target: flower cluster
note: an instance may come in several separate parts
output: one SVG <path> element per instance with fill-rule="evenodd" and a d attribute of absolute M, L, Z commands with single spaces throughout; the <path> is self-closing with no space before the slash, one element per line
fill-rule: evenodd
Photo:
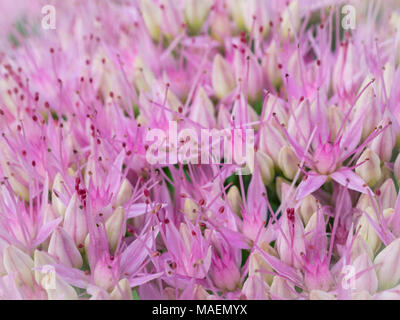
<path fill-rule="evenodd" d="M 397 0 L 336 1 L 332 0 L 105 0 L 5 1 L 0 2 L 2 15 L 0 33 L 0 293 L 1 299 L 400 299 L 400 155 L 400 7 Z M 167 131 L 172 120 L 181 129 L 254 129 L 254 148 L 245 165 L 251 174 L 237 174 L 238 165 L 227 163 L 148 163 L 146 155 L 150 145 L 145 136 L 152 128 Z M 50 29 L 42 19 L 54 20 Z M 55 9 L 47 12 L 40 9 L 46 5 Z"/>

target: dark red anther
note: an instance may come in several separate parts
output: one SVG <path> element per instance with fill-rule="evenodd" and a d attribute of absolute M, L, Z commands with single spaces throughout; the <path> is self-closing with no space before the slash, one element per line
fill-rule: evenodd
<path fill-rule="evenodd" d="M 289 220 L 289 222 L 290 220 L 293 224 L 295 219 L 294 212 L 294 208 L 289 208 L 285 211 L 287 212 L 287 216 Z"/>
<path fill-rule="evenodd" d="M 168 218 L 167 217 L 164 221 L 165 224 L 168 224 L 170 222 Z"/>
<path fill-rule="evenodd" d="M 36 115 L 33 115 L 32 118 L 32 120 L 36 122 L 38 119 Z"/>
<path fill-rule="evenodd" d="M 47 110 L 50 106 L 48 101 L 46 101 L 45 104 L 45 108 L 47 108 Z"/>
<path fill-rule="evenodd" d="M 192 235 L 195 236 L 197 235 L 195 231 L 192 231 Z"/>
<path fill-rule="evenodd" d="M 4 115 L 4 112 L 1 108 L 0 111 L 0 115 Z"/>
<path fill-rule="evenodd" d="M 199 201 L 199 205 L 202 206 L 205 204 L 205 200 L 204 199 L 200 199 Z"/>
<path fill-rule="evenodd" d="M 36 166 L 36 162 L 33 160 L 32 162 L 32 166 L 35 167 Z"/>
<path fill-rule="evenodd" d="M 282 64 L 278 64 L 278 68 L 281 69 L 282 69 L 283 65 L 282 67 Z"/>
<path fill-rule="evenodd" d="M 148 189 L 144 189 L 143 193 L 145 197 L 149 197 L 150 195 L 150 193 Z"/>
<path fill-rule="evenodd" d="M 80 249 L 81 249 L 85 246 L 83 244 L 79 244 L 78 247 Z"/>
<path fill-rule="evenodd" d="M 375 191 L 375 193 L 378 197 L 379 196 L 381 195 L 381 191 L 379 189 Z"/>
<path fill-rule="evenodd" d="M 221 206 L 218 211 L 219 211 L 220 215 L 221 214 L 224 212 L 225 208 L 224 206 Z"/>
<path fill-rule="evenodd" d="M 109 95 L 112 99 L 114 97 L 114 93 L 111 91 L 109 94 Z"/>
<path fill-rule="evenodd" d="M 28 153 L 24 150 L 22 150 L 22 155 L 25 157 L 27 154 Z"/>

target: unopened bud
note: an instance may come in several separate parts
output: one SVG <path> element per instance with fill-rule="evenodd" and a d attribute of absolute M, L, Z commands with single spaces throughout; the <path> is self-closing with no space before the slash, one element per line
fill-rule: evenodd
<path fill-rule="evenodd" d="M 57 228 L 53 233 L 50 239 L 49 245 L 48 252 L 62 263 L 68 266 L 80 269 L 82 267 L 83 261 L 81 255 L 74 242 L 72 238 L 65 230 L 61 228 Z"/>
<path fill-rule="evenodd" d="M 65 216 L 63 225 L 63 229 L 72 237 L 76 245 L 82 244 L 88 232 L 86 219 L 84 211 L 81 203 L 77 196 L 77 193 L 74 193 L 67 207 L 65 212 Z"/>
<path fill-rule="evenodd" d="M 216 95 L 220 100 L 226 96 L 234 90 L 236 86 L 235 80 L 232 68 L 226 60 L 219 54 L 217 54 L 214 59 L 213 63 L 212 72 L 212 84 Z"/>
<path fill-rule="evenodd" d="M 256 158 L 258 165 L 260 169 L 261 176 L 264 184 L 267 185 L 269 184 L 273 181 L 274 177 L 274 164 L 272 159 L 266 154 L 260 150 L 259 149 L 256 153 Z"/>
<path fill-rule="evenodd" d="M 374 210 L 372 207 L 368 207 L 365 211 L 365 212 L 361 217 L 358 222 L 356 230 L 359 230 L 359 236 L 363 238 L 371 248 L 374 253 L 376 253 L 380 247 L 381 245 L 381 241 L 375 229 L 368 219 L 365 215 L 368 214 L 371 220 L 376 221 L 377 221 L 377 218 Z"/>
<path fill-rule="evenodd" d="M 290 180 L 292 180 L 295 176 L 298 170 L 298 165 L 299 161 L 296 155 L 292 149 L 288 146 L 283 146 L 279 153 L 278 164 L 284 175 L 284 176 Z"/>
<path fill-rule="evenodd" d="M 186 198 L 184 204 L 184 212 L 185 214 L 189 219 L 193 224 L 195 222 L 198 215 L 198 206 L 196 203 L 196 202 L 189 198 Z"/>
<path fill-rule="evenodd" d="M 391 243 L 376 256 L 374 263 L 376 266 L 376 272 L 378 277 L 379 285 L 379 290 L 386 290 L 392 288 L 397 285 L 400 280 L 400 239 L 396 239 Z"/>
<path fill-rule="evenodd" d="M 15 273 L 17 274 L 17 279 L 20 284 L 25 284 L 33 286 L 33 281 L 34 277 L 33 274 L 33 270 L 34 264 L 32 258 L 27 254 L 13 245 L 12 245 L 4 249 L 3 257 L 3 261 L 4 267 L 8 274 Z"/>
<path fill-rule="evenodd" d="M 118 193 L 117 196 L 115 204 L 116 207 L 121 206 L 123 206 L 131 197 L 133 193 L 133 189 L 131 183 L 125 178 L 122 183 Z"/>
<path fill-rule="evenodd" d="M 129 283 L 128 279 L 125 278 L 120 280 L 113 290 L 110 295 L 110 299 L 113 300 L 132 300 L 132 292 Z"/>
<path fill-rule="evenodd" d="M 357 162 L 357 167 L 355 170 L 358 175 L 371 187 L 375 185 L 381 177 L 382 173 L 380 164 L 380 160 L 378 156 L 375 152 L 370 149 L 366 149 L 362 154 Z M 365 162 L 362 164 L 360 163 Z"/>
<path fill-rule="evenodd" d="M 186 22 L 190 30 L 194 33 L 198 33 L 200 30 L 209 13 L 211 5 L 211 1 L 209 0 L 200 1 L 196 0 L 186 0 L 184 7 L 184 13 Z"/>
<path fill-rule="evenodd" d="M 125 221 L 125 217 L 124 210 L 122 207 L 118 207 L 108 219 L 106 222 L 105 226 L 110 247 L 112 251 L 115 251 L 119 240 L 121 235 L 123 235 L 123 230 L 125 230 L 124 225 Z"/>
<path fill-rule="evenodd" d="M 227 194 L 227 198 L 231 206 L 233 211 L 238 215 L 240 216 L 242 199 L 241 198 L 239 188 L 238 190 L 237 186 L 233 185 L 229 190 Z"/>
<path fill-rule="evenodd" d="M 299 213 L 304 225 L 307 225 L 311 217 L 317 210 L 317 203 L 315 197 L 312 195 L 307 195 L 301 202 L 300 208 L 299 209 Z"/>

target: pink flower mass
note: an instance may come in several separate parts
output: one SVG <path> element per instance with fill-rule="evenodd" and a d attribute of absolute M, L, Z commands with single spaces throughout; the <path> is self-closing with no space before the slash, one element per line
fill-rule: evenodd
<path fill-rule="evenodd" d="M 224 300 L 319 299 L 400 299 L 400 2 L 396 0 L 267 0 L 0 0 L 0 263 L 0 299 Z M 206 130 L 212 134 L 236 132 L 205 144 L 195 140 Z M 172 154 L 175 161 L 149 161 L 150 152 Z M 220 161 L 201 162 L 208 151 L 219 151 Z M 176 132 L 191 133 L 170 138 L 171 122 Z"/>

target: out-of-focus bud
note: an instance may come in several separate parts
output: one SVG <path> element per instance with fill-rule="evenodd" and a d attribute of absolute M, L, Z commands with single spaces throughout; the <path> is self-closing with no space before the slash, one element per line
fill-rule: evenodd
<path fill-rule="evenodd" d="M 362 139 L 365 140 L 368 136 L 374 129 L 377 125 L 381 118 L 380 106 L 377 102 L 376 94 L 373 86 L 370 84 L 360 96 L 355 105 L 354 110 L 355 110 L 354 117 L 356 119 L 362 118 Z M 372 79 L 372 76 L 367 76 L 363 82 L 358 93 L 359 94 Z"/>
<path fill-rule="evenodd" d="M 190 31 L 196 34 L 199 32 L 209 13 L 212 2 L 209 0 L 200 1 L 196 0 L 185 0 L 184 10 L 185 20 L 188 26 Z"/>
<path fill-rule="evenodd" d="M 389 98 L 391 90 L 392 85 L 394 81 L 395 70 L 394 70 L 393 66 L 390 62 L 386 62 L 386 63 L 382 69 L 383 69 L 383 82 L 380 78 L 378 81 L 377 91 L 378 97 L 379 97 L 383 100 L 381 101 L 386 101 L 386 98 Z"/>
<path fill-rule="evenodd" d="M 382 185 L 379 189 L 380 191 L 380 200 L 382 205 L 382 209 L 393 208 L 394 208 L 396 203 L 397 195 L 396 189 L 393 180 L 394 179 L 388 178 Z"/>
<path fill-rule="evenodd" d="M 328 120 L 330 131 L 332 141 L 336 141 L 336 134 L 338 133 L 343 121 L 343 114 L 337 106 L 330 106 L 328 109 Z"/>
<path fill-rule="evenodd" d="M 35 250 L 34 255 L 34 269 L 35 267 L 34 273 L 34 277 L 35 281 L 39 284 L 42 284 L 42 282 L 46 276 L 49 276 L 41 270 L 37 269 L 43 266 L 56 264 L 56 262 L 50 255 L 45 252 L 37 250 Z"/>
<path fill-rule="evenodd" d="M 153 40 L 158 41 L 160 37 L 161 33 L 161 28 L 160 28 L 162 21 L 162 13 L 160 8 L 155 2 L 146 0 L 142 0 L 140 3 L 140 7 L 143 19 L 150 35 L 153 39 Z"/>
<path fill-rule="evenodd" d="M 355 71 L 359 65 L 359 58 L 357 54 L 356 49 L 353 43 L 347 42 L 340 46 L 338 53 L 338 57 L 333 70 L 332 77 L 332 84 L 334 91 L 341 96 L 345 96 L 348 94 L 353 94 L 358 88 L 360 80 L 358 76 L 353 76 L 357 73 Z"/>
<path fill-rule="evenodd" d="M 215 111 L 214 105 L 203 88 L 200 87 L 192 104 L 189 118 L 195 121 L 201 125 L 207 128 L 215 128 L 216 124 Z"/>
<path fill-rule="evenodd" d="M 278 56 L 279 58 L 279 51 L 277 43 L 275 40 L 273 40 L 265 52 L 265 54 L 262 59 L 262 66 L 266 80 L 272 85 L 276 88 L 280 87 L 282 83 L 282 76 L 279 67 Z"/>
<path fill-rule="evenodd" d="M 298 30 L 300 26 L 300 22 L 299 5 L 298 0 L 294 0 L 290 2 L 289 6 L 286 7 L 282 14 L 281 30 L 282 38 L 285 39 L 289 38 L 292 39 L 294 38 L 294 35 Z"/>
<path fill-rule="evenodd" d="M 245 27 L 249 33 L 253 31 L 255 37 L 257 38 L 261 37 L 265 37 L 268 33 L 270 29 L 270 16 L 269 12 L 268 1 L 260 0 L 247 0 L 245 10 L 244 9 Z"/>
<path fill-rule="evenodd" d="M 133 189 L 131 183 L 125 178 L 122 183 L 118 193 L 117 196 L 115 204 L 116 207 L 121 206 L 123 206 L 131 197 L 133 193 Z"/>
<path fill-rule="evenodd" d="M 231 35 L 231 20 L 230 22 L 228 15 L 224 12 L 218 11 L 214 13 L 213 19 L 211 25 L 211 34 L 212 38 L 213 38 L 222 44 L 224 43 L 225 39 Z"/>
<path fill-rule="evenodd" d="M 274 178 L 274 164 L 272 159 L 266 154 L 260 150 L 257 150 L 256 154 L 256 158 L 258 165 L 260 169 L 261 176 L 264 184 L 267 185 L 271 183 Z"/>
<path fill-rule="evenodd" d="M 67 207 L 65 212 L 65 216 L 63 225 L 63 229 L 72 237 L 76 245 L 82 245 L 88 232 L 86 218 L 76 193 L 74 193 Z"/>
<path fill-rule="evenodd" d="M 364 253 L 355 259 L 353 263 L 354 268 L 358 271 L 362 271 L 354 280 L 354 284 L 357 291 L 361 291 L 366 290 L 371 294 L 375 293 L 378 287 L 378 279 L 371 259 L 368 254 L 369 253 Z"/>
<path fill-rule="evenodd" d="M 388 162 L 391 160 L 392 154 L 396 141 L 396 139 L 392 126 L 389 126 L 382 132 L 371 142 L 370 149 L 376 153 L 382 161 Z M 385 125 L 384 121 L 381 121 L 380 123 L 381 127 Z"/>
<path fill-rule="evenodd" d="M 396 159 L 394 165 L 394 174 L 397 182 L 400 183 L 400 154 L 399 154 Z"/>
<path fill-rule="evenodd" d="M 152 86 L 153 82 L 155 82 L 155 77 L 153 73 L 149 68 L 145 62 L 140 56 L 136 56 L 134 60 L 133 66 L 134 68 L 134 84 L 138 91 L 142 93 L 143 92 L 148 92 Z"/>
<path fill-rule="evenodd" d="M 58 215 L 59 216 L 64 216 L 66 208 L 66 207 L 59 197 L 59 193 L 61 193 L 65 192 L 65 188 L 63 179 L 60 173 L 57 173 L 54 179 L 52 189 L 52 205 L 55 211 Z"/>
<path fill-rule="evenodd" d="M 55 288 L 50 288 L 46 289 L 46 291 L 48 295 L 48 299 L 51 300 L 78 300 L 78 296 L 74 288 L 62 279 L 56 275 L 56 279 Z"/>
<path fill-rule="evenodd" d="M 392 288 L 397 285 L 400 279 L 400 239 L 396 239 L 391 243 L 377 255 L 374 261 L 376 268 L 376 272 L 378 277 L 379 285 L 379 290 L 386 290 Z"/>
<path fill-rule="evenodd" d="M 0 276 L 3 276 L 7 274 L 7 272 L 4 266 L 3 261 L 3 256 L 5 248 L 6 248 L 10 245 L 7 242 L 0 238 Z"/>
<path fill-rule="evenodd" d="M 33 271 L 34 264 L 32 258 L 27 254 L 13 245 L 12 245 L 4 249 L 3 256 L 3 263 L 4 267 L 8 274 L 15 273 L 17 274 L 17 281 L 21 284 L 25 284 L 33 286 L 33 278 L 34 280 Z"/>
<path fill-rule="evenodd" d="M 212 84 L 216 95 L 219 99 L 223 98 L 233 91 L 236 85 L 234 75 L 231 67 L 227 61 L 219 54 L 217 54 L 214 59 L 213 63 L 212 72 Z"/>
<path fill-rule="evenodd" d="M 128 279 L 124 278 L 125 279 L 121 279 L 110 294 L 110 299 L 113 300 L 131 300 L 133 299 L 131 290 Z"/>
<path fill-rule="evenodd" d="M 320 290 L 313 290 L 310 292 L 309 299 L 312 300 L 336 300 L 335 294 L 334 296 L 333 294 Z"/>
<path fill-rule="evenodd" d="M 195 222 L 198 214 L 198 205 L 192 199 L 188 198 L 186 198 L 184 204 L 184 212 L 185 214 L 189 219 L 193 224 Z"/>
<path fill-rule="evenodd" d="M 293 285 L 288 283 L 286 280 L 278 276 L 274 276 L 272 284 L 270 290 L 270 294 L 272 299 L 276 298 L 283 299 L 293 300 L 297 298 L 295 294 L 295 289 Z"/>
<path fill-rule="evenodd" d="M 125 235 L 121 231 L 122 229 L 125 230 L 124 226 L 125 220 L 125 215 L 124 210 L 122 207 L 118 207 L 108 219 L 105 225 L 108 238 L 110 247 L 112 251 L 116 251 L 115 250 L 118 244 L 119 239 L 121 235 Z"/>
<path fill-rule="evenodd" d="M 29 201 L 29 190 L 24 182 L 25 178 L 19 177 L 22 179 L 17 179 L 15 172 L 10 167 L 7 161 L 0 159 L 0 168 L 3 170 L 2 175 L 8 177 L 8 180 L 13 190 L 16 195 L 22 197 L 25 201 Z M 3 145 L 2 147 L 0 143 L 0 147 L 3 151 L 4 150 Z M 3 96 L 7 96 L 9 95 L 5 95 Z"/>
<path fill-rule="evenodd" d="M 307 195 L 301 202 L 299 209 L 299 213 L 304 225 L 307 225 L 311 217 L 317 210 L 317 202 L 316 198 L 312 195 Z"/>
<path fill-rule="evenodd" d="M 267 261 L 263 257 L 259 252 L 255 251 L 250 255 L 249 260 L 249 277 L 255 275 L 262 277 L 267 284 L 271 285 L 274 277 L 274 273 L 273 269 Z M 264 241 L 260 248 L 270 255 L 278 258 L 278 255 L 275 249 L 270 246 L 269 244 Z"/>
<path fill-rule="evenodd" d="M 228 3 L 229 8 L 231 12 L 231 14 L 236 25 L 239 30 L 244 30 L 245 28 L 245 19 L 244 14 L 246 11 L 247 7 L 246 0 L 229 0 Z"/>
<path fill-rule="evenodd" d="M 227 198 L 231 206 L 233 211 L 238 215 L 240 215 L 241 209 L 241 205 L 242 201 L 239 190 L 237 187 L 238 186 L 233 185 L 229 190 L 227 194 Z"/>
<path fill-rule="evenodd" d="M 261 92 L 263 84 L 263 80 L 262 69 L 255 56 L 250 53 L 243 52 L 240 50 L 235 50 L 234 59 L 234 66 L 236 78 L 244 81 L 243 86 L 247 91 L 248 95 L 248 99 L 250 103 L 254 103 L 258 101 L 261 96 Z"/>
<path fill-rule="evenodd" d="M 53 233 L 50 239 L 49 247 L 47 252 L 57 259 L 62 263 L 68 266 L 76 268 L 81 268 L 83 263 L 81 255 L 74 242 L 72 238 L 65 230 L 61 228 L 57 228 Z"/>
<path fill-rule="evenodd" d="M 288 146 L 283 146 L 280 151 L 279 154 L 278 160 L 278 164 L 284 175 L 284 176 L 290 180 L 292 180 L 295 176 L 298 169 L 298 165 L 299 161 L 293 150 Z"/>
<path fill-rule="evenodd" d="M 204 288 L 204 287 L 200 285 L 196 285 L 193 295 L 195 299 L 200 300 L 216 300 L 216 296 L 214 295 L 209 294 Z"/>
<path fill-rule="evenodd" d="M 366 149 L 362 154 L 357 162 L 357 167 L 355 170 L 358 175 L 370 186 L 372 187 L 378 182 L 381 177 L 382 171 L 381 172 L 380 160 L 378 156 L 375 152 L 370 149 Z M 364 163 L 360 165 L 363 161 Z"/>
<path fill-rule="evenodd" d="M 365 212 L 361 217 L 358 222 L 356 230 L 359 230 L 359 236 L 363 238 L 365 240 L 375 254 L 377 252 L 381 245 L 381 241 L 375 229 L 368 219 L 365 215 L 368 214 L 372 221 L 377 221 L 377 218 L 374 210 L 372 207 L 368 207 L 365 211 Z"/>

